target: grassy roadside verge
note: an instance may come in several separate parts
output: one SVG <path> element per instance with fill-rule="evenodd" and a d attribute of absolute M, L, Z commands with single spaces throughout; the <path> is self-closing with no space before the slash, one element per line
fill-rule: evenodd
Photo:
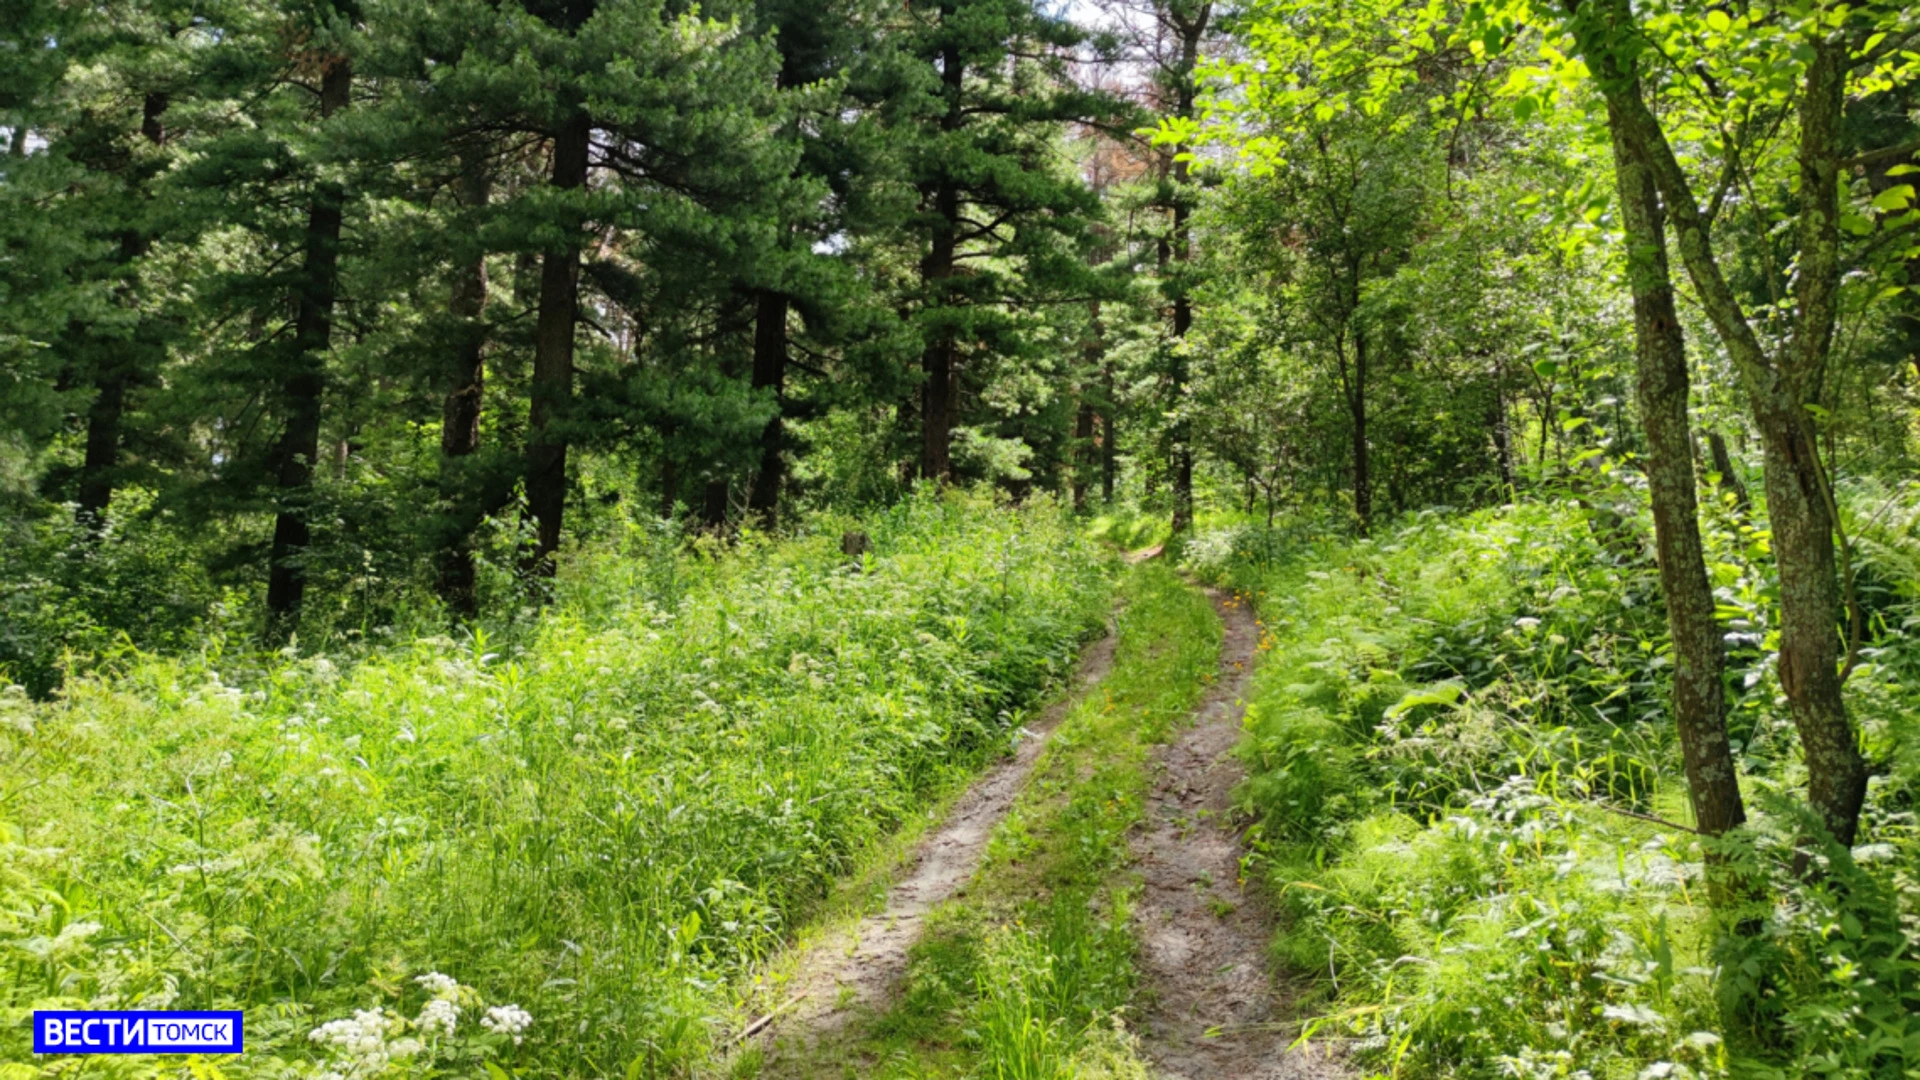
<path fill-rule="evenodd" d="M 1845 1076 L 1865 1080 L 1909 1076 L 1920 1057 L 1920 940 L 1914 933 L 1920 848 L 1914 841 L 1915 656 L 1902 636 L 1886 634 L 1848 689 L 1868 752 L 1889 770 L 1873 784 L 1859 846 L 1828 851 L 1825 877 L 1808 883 L 1790 872 L 1803 774 L 1773 669 L 1769 564 L 1762 534 L 1724 526 L 1709 530 L 1711 569 L 1728 626 L 1730 715 L 1749 802 L 1748 858 L 1769 880 L 1762 932 L 1716 941 L 1666 702 L 1666 628 L 1652 562 L 1572 504 L 1527 503 L 1457 515 L 1422 515 L 1369 541 L 1294 543 L 1247 526 L 1218 531 L 1187 549 L 1193 568 L 1255 596 L 1265 629 L 1242 750 L 1258 865 L 1282 917 L 1274 951 L 1289 970 L 1318 974 L 1319 1037 L 1348 1038 L 1357 1066 L 1396 1080 Z M 1877 594 L 1886 625 L 1913 618 L 1910 600 Z M 1880 561 L 1862 570 L 1870 585 L 1894 581 Z"/>
<path fill-rule="evenodd" d="M 180 1068 L 170 1060 L 33 1058 L 25 1019 L 32 1008 L 244 1008 L 248 1053 L 216 1063 L 232 1079 L 478 1072 L 483 1061 L 533 1076 L 681 1076 L 706 1059 L 736 981 L 819 913 L 821 898 L 900 827 L 1004 746 L 1022 710 L 1067 670 L 1110 606 L 1109 571 L 1066 514 L 1045 506 L 1015 512 L 963 496 L 914 499 L 864 522 L 875 549 L 852 568 L 831 531 L 724 551 L 582 552 L 558 604 L 511 643 L 426 637 L 330 656 L 131 655 L 115 671 L 78 678 L 51 704 L 0 695 L 0 1080 L 40 1080 Z"/>
<path fill-rule="evenodd" d="M 1009 1080 L 1143 1076 L 1122 1025 L 1136 986 L 1129 916 L 1135 886 L 1128 871 L 1127 834 L 1143 815 L 1149 754 L 1193 708 L 1215 668 L 1221 627 L 1207 600 L 1161 563 L 1132 568 L 1123 581 L 1118 647 L 1112 673 L 1073 707 L 1052 736 L 1020 800 L 996 830 L 979 876 L 963 896 L 933 913 L 911 959 L 906 987 L 892 1009 L 869 1024 L 858 1045 L 857 1060 L 819 1063 L 818 1076 L 867 1075 L 888 1080 L 964 1076 Z"/>

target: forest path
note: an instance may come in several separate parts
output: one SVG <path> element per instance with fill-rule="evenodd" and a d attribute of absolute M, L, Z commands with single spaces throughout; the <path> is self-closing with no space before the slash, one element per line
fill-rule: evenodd
<path fill-rule="evenodd" d="M 881 1011 L 905 980 L 909 950 L 919 938 L 922 919 L 931 909 L 960 894 L 977 871 L 995 826 L 1007 815 L 1035 765 L 1047 736 L 1077 700 L 1110 672 L 1118 638 L 1111 625 L 1107 634 L 1084 649 L 1070 688 L 1028 725 L 1012 756 L 993 767 L 955 802 L 945 819 L 920 841 L 886 898 L 882 909 L 827 937 L 808 950 L 788 984 L 787 1008 L 744 1041 L 765 1053 L 760 1075 L 764 1077 L 803 1076 L 811 1064 L 834 1057 L 823 1051 L 850 1034 L 853 1020 Z"/>
<path fill-rule="evenodd" d="M 1231 793 L 1245 773 L 1231 755 L 1240 735 L 1261 629 L 1244 602 L 1227 594 L 1208 590 L 1223 624 L 1218 676 L 1195 711 L 1193 723 L 1162 748 L 1156 763 L 1144 827 L 1134 835 L 1133 848 L 1143 888 L 1134 917 L 1141 944 L 1140 969 L 1146 1005 L 1140 1026 L 1142 1052 L 1164 1080 L 1334 1080 L 1352 1075 L 1326 1048 L 1314 1045 L 1288 1050 L 1297 1027 L 1289 999 L 1275 988 L 1268 960 L 1273 918 L 1260 898 L 1240 885 L 1241 846 L 1232 813 Z"/>

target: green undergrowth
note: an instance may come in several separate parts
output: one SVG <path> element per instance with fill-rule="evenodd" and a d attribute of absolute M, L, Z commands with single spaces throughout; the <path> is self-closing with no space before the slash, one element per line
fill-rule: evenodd
<path fill-rule="evenodd" d="M 819 1065 L 818 1075 L 865 1074 L 881 1078 L 977 1077 L 983 1080 L 1064 1080 L 1068 1078 L 1146 1078 L 1125 1025 L 1136 988 L 1130 913 L 1136 885 L 1130 873 L 1127 836 L 1143 814 L 1149 755 L 1190 712 L 1215 670 L 1221 627 L 1207 599 L 1158 562 L 1131 569 L 1123 582 L 1115 661 L 1109 676 L 1077 700 L 1052 734 L 1013 810 L 993 833 L 982 869 L 963 896 L 934 912 L 911 956 L 907 983 L 899 1001 L 867 1027 L 857 1051 Z"/>
<path fill-rule="evenodd" d="M 1017 512 L 958 495 L 915 498 L 872 520 L 820 523 L 812 535 L 693 549 L 641 535 L 627 551 L 582 552 L 568 567 L 559 604 L 508 644 L 427 636 L 345 656 L 121 655 L 102 673 L 77 677 L 49 704 L 13 692 L 0 710 L 0 1078 L 155 1074 L 153 1058 L 34 1058 L 28 1051 L 27 1010 L 51 1007 L 245 1008 L 247 1054 L 210 1063 L 230 1078 L 477 1075 L 487 1063 L 523 1076 L 677 1076 L 706 1058 L 721 1030 L 731 983 L 815 911 L 830 885 L 900 824 L 1004 747 L 1032 701 L 1069 670 L 1080 643 L 1098 632 L 1110 602 L 1107 562 L 1064 514 L 1044 505 Z M 841 527 L 867 530 L 874 549 L 854 566 L 838 550 Z"/>
<path fill-rule="evenodd" d="M 1088 520 L 1087 533 L 1095 540 L 1125 551 L 1137 551 L 1167 542 L 1169 538 L 1167 513 L 1116 503 Z"/>
<path fill-rule="evenodd" d="M 1858 578 L 1873 630 L 1847 696 L 1876 771 L 1859 845 L 1825 852 L 1826 875 L 1810 884 L 1791 872 L 1804 774 L 1774 670 L 1773 585 L 1765 531 L 1718 507 L 1709 516 L 1710 567 L 1728 636 L 1731 718 L 1753 825 L 1735 852 L 1766 885 L 1736 935 L 1716 935 L 1701 879 L 1702 848 L 1687 830 L 1689 810 L 1665 696 L 1668 645 L 1643 506 L 1604 518 L 1572 502 L 1416 517 L 1370 541 L 1271 545 L 1251 525 L 1197 540 L 1187 551 L 1196 569 L 1255 594 L 1264 630 L 1243 751 L 1251 776 L 1242 791 L 1263 875 L 1283 915 L 1274 949 L 1282 966 L 1316 979 L 1317 1036 L 1349 1041 L 1362 1068 L 1390 1077 L 1909 1077 L 1920 1073 L 1920 848 L 1913 819 L 1920 778 L 1920 615 L 1910 570 L 1920 549 L 1920 500 L 1911 492 L 1853 491 L 1847 508 L 1862 552 Z"/>

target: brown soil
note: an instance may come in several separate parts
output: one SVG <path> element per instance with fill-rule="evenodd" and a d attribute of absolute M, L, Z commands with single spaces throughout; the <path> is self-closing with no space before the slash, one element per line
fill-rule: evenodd
<path fill-rule="evenodd" d="M 884 908 L 810 950 L 792 979 L 784 1010 L 751 1037 L 767 1054 L 761 1075 L 777 1078 L 827 1058 L 819 1052 L 845 1035 L 850 1019 L 879 1011 L 904 981 L 909 949 L 918 940 L 922 918 L 934 907 L 960 894 L 978 867 L 994 827 L 1006 815 L 1038 759 L 1044 740 L 1081 693 L 1109 673 L 1117 638 L 1110 633 L 1084 650 L 1072 689 L 1027 726 L 1012 756 L 994 767 L 955 803 L 945 820 L 923 839 L 887 896 Z"/>
<path fill-rule="evenodd" d="M 1196 711 L 1194 724 L 1164 748 L 1158 760 L 1146 825 L 1132 842 L 1144 888 L 1135 914 L 1142 945 L 1141 969 L 1147 1005 L 1141 1023 L 1142 1052 L 1166 1080 L 1334 1080 L 1352 1075 L 1330 1048 L 1315 1044 L 1289 1049 L 1299 1029 L 1289 996 L 1270 979 L 1267 947 L 1273 927 L 1269 910 L 1240 880 L 1241 845 L 1229 795 L 1245 773 L 1230 754 L 1241 734 L 1245 692 L 1253 667 L 1260 629 L 1245 604 L 1215 592 L 1211 595 L 1224 623 L 1218 678 Z"/>

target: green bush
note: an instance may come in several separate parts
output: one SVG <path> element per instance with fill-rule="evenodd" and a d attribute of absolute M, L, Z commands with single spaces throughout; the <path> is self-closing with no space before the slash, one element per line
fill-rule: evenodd
<path fill-rule="evenodd" d="M 234 603 L 206 571 L 206 550 L 188 543 L 142 491 L 125 491 L 102 528 L 96 530 L 77 525 L 66 507 L 38 516 L 15 515 L 0 521 L 0 684 L 16 683 L 36 697 L 45 697 L 59 687 L 69 665 L 85 667 L 129 647 L 154 651 L 176 651 L 191 646 L 206 631 L 209 618 Z"/>

